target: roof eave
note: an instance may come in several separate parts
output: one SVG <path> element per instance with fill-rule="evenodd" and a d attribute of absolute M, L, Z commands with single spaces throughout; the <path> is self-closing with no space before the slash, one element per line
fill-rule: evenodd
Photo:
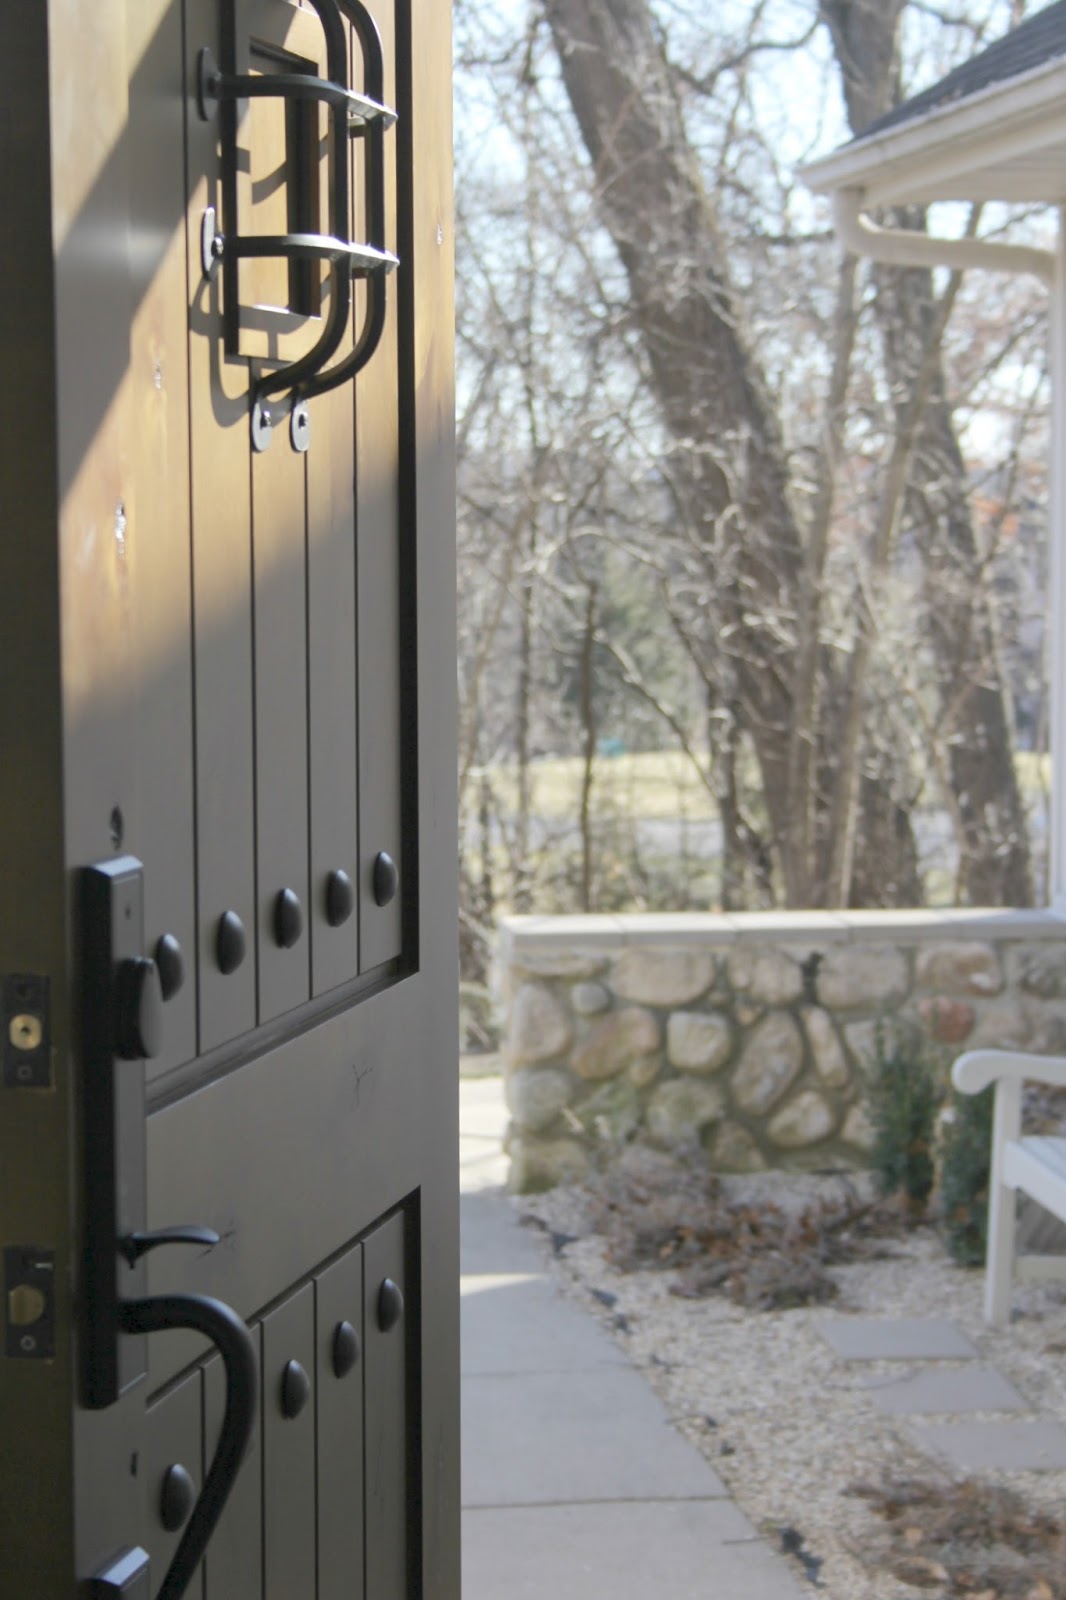
<path fill-rule="evenodd" d="M 1045 141 L 1052 127 L 1066 133 L 1066 58 L 1059 57 L 1022 75 L 988 87 L 962 101 L 939 106 L 910 120 L 849 144 L 800 168 L 799 176 L 813 190 L 824 194 L 843 189 L 861 189 L 867 206 L 902 203 L 914 198 L 931 199 L 931 191 L 942 186 L 945 198 L 966 198 L 956 191 L 962 175 L 980 165 L 982 157 L 1001 163 L 1015 151 L 1020 156 Z"/>

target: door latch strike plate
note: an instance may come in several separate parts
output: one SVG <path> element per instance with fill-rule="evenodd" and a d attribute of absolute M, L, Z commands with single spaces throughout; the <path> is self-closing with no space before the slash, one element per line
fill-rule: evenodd
<path fill-rule="evenodd" d="M 55 1357 L 55 1251 L 29 1246 L 14 1246 L 4 1248 L 4 1296 L 5 1354 L 10 1359 L 49 1360 Z"/>
<path fill-rule="evenodd" d="M 5 1088 L 48 1089 L 52 1084 L 51 1047 L 49 1005 L 49 980 L 45 976 L 29 974 L 11 974 L 3 979 L 3 1084 Z"/>

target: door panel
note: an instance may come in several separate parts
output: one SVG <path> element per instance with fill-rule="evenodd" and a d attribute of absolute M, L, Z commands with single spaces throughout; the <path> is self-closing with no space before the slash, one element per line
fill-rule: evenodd
<path fill-rule="evenodd" d="M 18 716 L 0 706 L 7 762 L 0 764 L 0 991 L 25 981 L 51 1049 L 39 1085 L 0 1084 L 0 1248 L 54 1267 L 48 1358 L 0 1343 L 0 1411 L 26 1447 L 0 1458 L 0 1588 L 46 1600 L 116 1594 L 129 1572 L 146 1600 L 202 1518 L 196 1507 L 225 1427 L 227 1378 L 211 1340 L 227 1348 L 233 1376 L 256 1369 L 260 1418 L 220 1520 L 190 1564 L 194 1600 L 458 1600 L 455 886 L 448 22 L 440 0 L 374 0 L 387 71 L 374 82 L 375 41 L 357 0 L 45 0 L 0 23 L 0 114 L 19 159 L 0 166 L 0 201 L 18 252 L 0 252 L 0 322 L 25 382 L 0 445 L 5 522 L 28 533 L 17 560 L 0 553 L 0 667 L 21 689 Z M 402 258 L 385 291 L 384 333 L 355 380 L 327 390 L 285 387 L 280 368 L 335 328 L 337 364 L 362 341 L 383 280 L 370 170 L 384 151 L 385 244 Z M 116 881 L 130 884 L 131 917 L 102 917 L 83 884 Z M 281 257 L 249 254 L 255 233 L 314 234 L 328 224 L 341 243 L 284 241 Z M 274 428 L 253 427 L 253 392 L 264 383 Z M 349 317 L 337 254 L 359 272 Z M 305 401 L 311 427 L 290 435 L 289 412 Z M 396 102 L 395 130 L 382 111 L 351 92 Z M 115 1399 L 115 1363 L 132 1379 Z M 335 198 L 348 171 L 347 217 Z"/>

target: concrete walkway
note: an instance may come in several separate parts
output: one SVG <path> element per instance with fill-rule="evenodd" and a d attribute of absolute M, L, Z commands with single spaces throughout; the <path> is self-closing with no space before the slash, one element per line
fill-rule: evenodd
<path fill-rule="evenodd" d="M 720 1477 L 671 1425 L 659 1400 L 594 1318 L 557 1294 L 544 1268 L 539 1241 L 519 1225 L 502 1189 L 506 1168 L 500 1145 L 507 1118 L 498 1078 L 462 1080 L 460 1126 L 462 1260 L 463 1600 L 802 1600 L 805 1589 L 729 1499 Z"/>

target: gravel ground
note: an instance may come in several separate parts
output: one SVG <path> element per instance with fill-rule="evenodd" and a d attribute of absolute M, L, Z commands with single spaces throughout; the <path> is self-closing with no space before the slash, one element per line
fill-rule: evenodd
<path fill-rule="evenodd" d="M 880 1483 L 887 1474 L 950 1483 L 950 1472 L 913 1443 L 906 1420 L 882 1416 L 863 1388 L 862 1378 L 880 1374 L 895 1376 L 955 1363 L 866 1363 L 850 1367 L 834 1354 L 817 1329 L 826 1316 L 947 1317 L 973 1340 L 981 1360 L 1010 1379 L 1032 1407 L 1032 1415 L 1066 1421 L 1066 1285 L 1031 1285 L 1015 1290 L 1015 1319 L 1002 1333 L 987 1329 L 981 1316 L 982 1272 L 954 1266 L 934 1232 L 922 1229 L 892 1244 L 895 1256 L 831 1269 L 841 1293 L 829 1306 L 764 1312 L 742 1309 L 721 1295 L 693 1302 L 670 1293 L 676 1274 L 647 1268 L 622 1274 L 605 1261 L 602 1240 L 589 1234 L 590 1207 L 581 1190 L 561 1190 L 513 1201 L 520 1213 L 558 1234 L 579 1236 L 550 1255 L 551 1269 L 564 1293 L 594 1310 L 663 1400 L 681 1431 L 718 1471 L 738 1505 L 777 1548 L 799 1548 L 816 1561 L 817 1592 L 834 1600 L 897 1600 L 934 1591 L 904 1584 L 878 1563 L 884 1525 L 862 1500 L 847 1492 L 856 1481 Z M 1027 1505 L 1060 1514 L 1066 1504 L 1066 1472 L 1006 1472 L 979 1475 L 1024 1495 Z M 779 1204 L 801 1204 L 826 1191 L 826 1180 L 770 1175 L 727 1181 L 732 1199 L 766 1193 Z M 809 1579 L 813 1569 L 800 1558 L 796 1568 Z"/>

